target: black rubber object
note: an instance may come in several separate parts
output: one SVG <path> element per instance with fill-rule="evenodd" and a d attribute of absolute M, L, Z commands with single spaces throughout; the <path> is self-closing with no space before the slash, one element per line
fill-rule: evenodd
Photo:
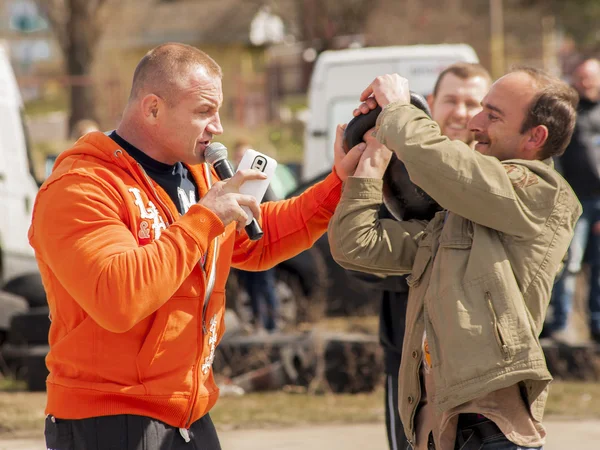
<path fill-rule="evenodd" d="M 425 220 L 430 219 L 438 211 L 442 209 L 430 196 L 412 182 L 403 163 L 394 153 L 384 176 L 384 204 L 392 215 L 398 220 L 420 219 Z M 345 130 L 343 145 L 346 152 L 363 141 L 364 133 L 374 127 L 382 108 L 379 106 L 368 113 L 353 118 L 348 124 Z M 421 95 L 411 92 L 411 103 L 431 117 L 431 112 L 426 101 Z"/>
<path fill-rule="evenodd" d="M 367 131 L 375 126 L 377 118 L 383 109 L 379 105 L 377 107 L 366 114 L 362 114 L 353 118 L 348 124 L 344 132 L 344 137 L 343 146 L 346 153 L 351 149 L 363 141 L 363 136 Z"/>
<path fill-rule="evenodd" d="M 13 344 L 44 345 L 48 345 L 48 337 L 50 326 L 49 311 L 49 307 L 35 307 L 24 313 L 17 314 L 12 317 L 8 336 L 8 341 Z"/>
<path fill-rule="evenodd" d="M 363 141 L 363 137 L 366 132 L 367 131 L 375 126 L 377 118 L 383 109 L 379 106 L 378 106 L 366 114 L 362 114 L 352 119 L 347 126 L 344 133 L 344 149 L 346 152 Z M 411 92 L 411 104 L 412 104 L 423 111 L 431 118 L 431 112 L 425 99 L 421 95 Z"/>
<path fill-rule="evenodd" d="M 19 296 L 2 291 L 0 291 L 0 331 L 8 331 L 10 327 L 10 322 L 13 316 L 17 314 L 24 313 L 29 310 L 29 305 L 25 299 Z"/>
<path fill-rule="evenodd" d="M 31 307 L 42 307 L 47 306 L 47 300 L 45 290 L 39 272 L 35 272 L 19 276 L 7 282 L 2 288 L 3 291 L 25 298 Z"/>

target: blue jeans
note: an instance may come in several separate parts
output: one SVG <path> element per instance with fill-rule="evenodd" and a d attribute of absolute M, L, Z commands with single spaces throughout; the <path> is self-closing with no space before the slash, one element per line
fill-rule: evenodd
<path fill-rule="evenodd" d="M 256 272 L 240 271 L 240 276 L 243 286 L 246 290 L 250 298 L 250 303 L 256 325 L 261 323 L 267 331 L 274 331 L 276 327 L 276 320 L 278 312 L 278 301 L 275 288 L 275 276 L 274 269 L 270 269 L 265 271 Z"/>
<path fill-rule="evenodd" d="M 483 444 L 480 448 L 482 450 L 543 450 L 543 447 L 523 447 L 513 443 L 505 437 L 501 437 L 496 439 L 485 442 Z"/>
<path fill-rule="evenodd" d="M 488 437 L 481 437 L 472 434 L 475 432 L 472 430 L 466 430 L 461 432 L 459 430 L 456 432 L 461 433 L 462 438 L 458 437 L 455 446 L 455 450 L 543 450 L 543 447 L 523 447 L 516 444 L 507 439 L 505 435 L 499 430 L 497 434 L 492 435 Z"/>
<path fill-rule="evenodd" d="M 575 227 L 574 236 L 569 249 L 568 262 L 561 276 L 554 287 L 551 300 L 553 307 L 553 317 L 549 324 L 550 331 L 557 331 L 566 328 L 568 317 L 572 308 L 572 301 L 574 295 L 577 275 L 580 271 L 585 256 L 590 265 L 590 290 L 589 295 L 590 327 L 591 333 L 600 333 L 600 235 L 594 233 L 593 228 L 595 223 L 600 221 L 600 199 L 582 200 L 583 212 Z"/>

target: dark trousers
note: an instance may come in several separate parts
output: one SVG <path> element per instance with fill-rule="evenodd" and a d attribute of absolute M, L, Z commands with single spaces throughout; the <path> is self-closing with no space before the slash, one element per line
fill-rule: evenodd
<path fill-rule="evenodd" d="M 397 366 L 397 370 L 393 371 L 386 371 L 385 388 L 385 416 L 387 437 L 390 450 L 405 450 L 410 448 L 400 419 L 398 405 L 398 386 L 400 358 L 398 356 Z M 394 358 L 387 358 L 388 361 Z"/>
<path fill-rule="evenodd" d="M 490 420 L 477 414 L 460 414 L 457 429 L 457 436 L 454 450 L 543 450 L 542 447 L 523 447 L 509 441 L 499 428 Z M 431 450 L 435 450 L 435 445 L 430 445 Z"/>
<path fill-rule="evenodd" d="M 200 419 L 193 423 L 187 431 L 190 441 L 186 442 L 179 428 L 173 427 L 158 420 L 146 417 L 131 415 L 104 416 L 77 420 L 66 420 L 47 416 L 45 423 L 45 431 L 46 443 L 48 450 L 221 450 L 216 430 L 208 413 Z"/>

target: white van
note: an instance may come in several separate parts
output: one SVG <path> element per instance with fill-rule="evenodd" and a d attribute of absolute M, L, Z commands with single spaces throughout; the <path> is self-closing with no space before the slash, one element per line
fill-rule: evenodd
<path fill-rule="evenodd" d="M 38 272 L 33 250 L 29 245 L 27 233 L 30 225 L 33 203 L 39 186 L 35 178 L 25 130 L 23 114 L 23 104 L 19 89 L 10 62 L 7 47 L 0 40 L 0 203 L 1 207 L 0 218 L 0 278 L 2 285 L 23 275 Z"/>
<path fill-rule="evenodd" d="M 348 122 L 352 119 L 352 110 L 358 106 L 360 94 L 377 76 L 390 73 L 398 73 L 407 78 L 412 91 L 425 96 L 431 93 L 439 73 L 447 66 L 457 61 L 478 62 L 478 58 L 473 48 L 465 44 L 431 45 L 374 47 L 323 52 L 319 57 L 312 75 L 309 90 L 309 116 L 305 133 L 304 157 L 302 173 L 302 181 L 307 182 L 330 170 L 333 164 L 333 147 L 336 125 Z"/>

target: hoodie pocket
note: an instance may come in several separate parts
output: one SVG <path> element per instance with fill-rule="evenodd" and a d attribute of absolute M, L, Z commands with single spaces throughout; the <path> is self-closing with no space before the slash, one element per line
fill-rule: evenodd
<path fill-rule="evenodd" d="M 190 298 L 172 297 L 164 307 L 157 311 L 139 352 L 137 358 L 138 371 L 141 382 L 161 378 L 168 378 L 175 374 L 181 376 L 190 370 L 197 360 L 198 356 L 198 343 L 201 331 L 198 318 L 200 309 L 198 298 Z"/>

